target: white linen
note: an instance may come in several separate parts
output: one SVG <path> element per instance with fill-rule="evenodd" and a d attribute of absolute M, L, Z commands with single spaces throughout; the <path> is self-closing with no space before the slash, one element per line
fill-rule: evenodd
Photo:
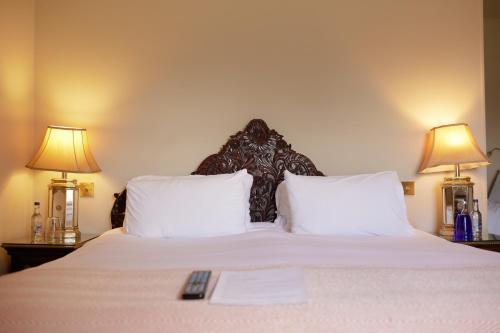
<path fill-rule="evenodd" d="M 304 283 L 304 273 L 302 269 L 298 268 L 276 268 L 272 269 L 267 269 L 248 271 L 225 271 L 221 272 L 209 301 L 210 304 L 256 305 L 283 304 L 297 304 L 306 303 L 307 300 Z"/>
<path fill-rule="evenodd" d="M 247 231 L 249 232 L 258 231 L 269 230 L 273 230 L 282 232 L 286 232 L 284 225 L 280 223 L 275 221 L 276 222 L 252 222 L 247 225 Z"/>
<path fill-rule="evenodd" d="M 290 219 L 286 221 L 291 223 L 292 233 L 311 234 L 340 235 L 411 235 L 415 232 L 407 220 L 406 207 L 402 187 L 396 172 L 390 171 L 368 174 L 349 176 L 322 177 L 316 176 L 297 176 L 285 170 L 286 190 L 290 212 Z"/>
<path fill-rule="evenodd" d="M 127 185 L 127 200 L 125 220 L 124 224 L 129 233 L 144 237 L 195 238 L 241 233 L 246 231 L 249 218 L 249 205 L 250 191 L 253 179 L 245 169 L 232 174 L 226 174 L 207 176 L 164 177 L 156 176 L 147 176 L 137 177 L 129 181 Z"/>
<path fill-rule="evenodd" d="M 284 226 L 284 229 L 290 232 L 291 228 L 290 217 L 291 217 L 289 201 L 288 202 L 287 183 L 284 179 L 277 187 L 275 195 L 276 206 L 277 210 L 277 214 L 275 222 Z"/>
<path fill-rule="evenodd" d="M 43 265 L 70 268 L 136 270 L 145 270 L 181 268 L 213 269 L 252 268 L 280 266 L 341 267 L 378 267 L 417 268 L 470 267 L 500 264 L 500 254 L 481 250 L 458 244 L 452 243 L 438 237 L 417 230 L 415 236 L 407 237 L 373 236 L 333 236 L 293 234 L 276 230 L 264 230 L 235 235 L 196 239 L 147 239 L 124 233 L 123 227 L 108 232 L 76 251 L 59 260 Z"/>
<path fill-rule="evenodd" d="M 259 231 L 236 235 L 197 239 L 147 239 L 127 234 L 120 228 L 105 234 L 65 257 L 44 265 L 0 278 L 0 331 L 5 332 L 216 332 L 220 333 L 231 332 L 344 332 L 498 332 L 500 328 L 500 254 L 451 243 L 421 232 L 412 237 L 336 236 L 298 235 L 275 230 Z M 207 301 L 179 301 L 180 290 L 193 269 L 210 269 L 214 272 L 208 290 L 212 290 L 218 275 L 222 269 L 240 270 L 275 267 L 303 267 L 308 302 L 304 304 L 256 306 L 209 306 Z"/>

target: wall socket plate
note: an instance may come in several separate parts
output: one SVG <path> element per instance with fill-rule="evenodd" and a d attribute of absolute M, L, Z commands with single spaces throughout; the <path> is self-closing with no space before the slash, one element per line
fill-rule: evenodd
<path fill-rule="evenodd" d="M 79 189 L 80 197 L 94 197 L 94 183 L 80 183 L 79 185 Z"/>
<path fill-rule="evenodd" d="M 415 182 L 413 181 L 402 181 L 403 191 L 404 189 L 404 195 L 409 195 L 414 196 L 415 194 Z"/>

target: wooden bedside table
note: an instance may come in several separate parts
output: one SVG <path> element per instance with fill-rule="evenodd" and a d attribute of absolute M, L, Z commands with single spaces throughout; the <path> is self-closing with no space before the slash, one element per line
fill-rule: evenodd
<path fill-rule="evenodd" d="M 34 267 L 47 262 L 60 258 L 84 245 L 86 242 L 99 236 L 100 235 L 82 234 L 80 241 L 73 243 L 55 243 L 41 242 L 33 243 L 29 237 L 18 239 L 12 242 L 5 242 L 1 245 L 11 257 L 11 272 L 15 272 L 30 267 Z"/>
<path fill-rule="evenodd" d="M 487 238 L 483 238 L 483 240 L 479 241 L 470 241 L 466 242 L 460 241 L 453 241 L 453 242 L 466 245 L 471 246 L 482 249 L 496 252 L 500 252 L 500 239 L 495 239 L 491 237 L 485 237 Z"/>

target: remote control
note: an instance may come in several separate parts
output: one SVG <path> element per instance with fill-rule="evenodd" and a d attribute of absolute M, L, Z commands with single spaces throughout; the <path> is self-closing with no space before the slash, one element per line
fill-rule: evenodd
<path fill-rule="evenodd" d="M 205 293 L 207 288 L 209 279 L 212 271 L 193 271 L 190 276 L 183 290 L 182 299 L 189 300 L 198 299 L 202 299 L 205 297 Z"/>

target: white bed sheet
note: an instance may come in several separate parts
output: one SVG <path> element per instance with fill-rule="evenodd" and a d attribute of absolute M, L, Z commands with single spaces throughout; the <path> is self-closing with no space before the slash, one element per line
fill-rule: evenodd
<path fill-rule="evenodd" d="M 0 278 L 0 332 L 239 332 L 439 332 L 500 332 L 500 254 L 456 244 L 419 232 L 414 237 L 400 238 L 363 236 L 343 237 L 296 235 L 265 228 L 259 231 L 239 235 L 193 240 L 171 240 L 145 239 L 124 234 L 122 230 L 113 230 L 90 242 L 80 249 L 57 261 Z M 181 301 L 178 294 L 192 269 L 210 269 L 214 272 L 209 287 L 211 291 L 220 271 L 269 267 L 298 267 L 303 267 L 308 300 L 306 304 L 247 306 L 208 305 L 208 301 Z"/>
<path fill-rule="evenodd" d="M 331 267 L 373 267 L 418 268 L 433 267 L 437 268 L 500 265 L 500 254 L 453 243 L 418 230 L 415 236 L 403 237 L 363 236 L 334 236 L 300 235 L 284 232 L 277 228 L 261 228 L 257 231 L 236 235 L 196 239 L 154 239 L 142 238 L 127 234 L 121 228 L 109 231 L 77 251 L 59 260 L 49 263 L 46 267 L 152 270 L 157 269 L 186 268 L 212 269 L 278 266 Z"/>

